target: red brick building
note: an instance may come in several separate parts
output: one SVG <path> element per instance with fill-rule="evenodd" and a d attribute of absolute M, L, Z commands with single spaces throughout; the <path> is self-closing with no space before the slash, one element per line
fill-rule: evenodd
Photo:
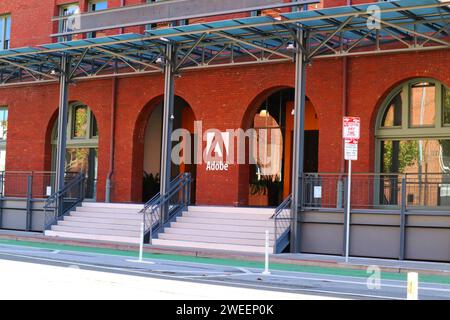
<path fill-rule="evenodd" d="M 354 171 L 364 173 L 391 173 L 399 167 L 392 164 L 392 155 L 385 156 L 387 141 L 432 140 L 450 140 L 449 98 L 450 76 L 450 51 L 446 48 L 437 50 L 315 59 L 307 66 L 306 97 L 306 131 L 312 134 L 304 154 L 311 162 L 306 167 L 312 171 L 324 173 L 345 173 L 341 124 L 344 115 L 360 116 L 362 125 L 358 160 L 354 164 Z M 111 173 L 112 187 L 111 198 L 113 202 L 143 202 L 143 172 L 157 174 L 160 145 L 159 128 L 151 130 L 152 116 L 157 117 L 164 91 L 164 75 L 143 75 L 80 81 L 70 85 L 69 99 L 72 104 L 71 136 L 68 148 L 74 152 L 73 168 L 86 170 L 92 181 L 92 197 L 100 202 L 104 201 L 107 176 Z M 175 80 L 175 93 L 181 121 L 177 125 L 193 132 L 193 120 L 202 121 L 203 129 L 215 128 L 222 130 L 255 127 L 256 117 L 269 107 L 278 110 L 278 118 L 274 117 L 283 134 L 279 171 L 282 191 L 278 203 L 290 193 L 290 168 L 293 95 L 291 91 L 295 83 L 294 63 L 226 67 L 185 72 Z M 0 87 L 0 106 L 7 111 L 7 129 L 5 171 L 52 171 L 54 130 L 57 117 L 59 84 L 20 84 Z M 0 21 L 3 25 L 3 47 L 15 48 L 32 46 L 55 41 L 50 35 L 58 32 L 61 27 L 52 17 L 62 15 L 69 5 L 78 5 L 81 12 L 103 9 L 104 2 L 108 8 L 144 3 L 144 0 L 111 1 L 35 0 L 0 1 Z M 242 206 L 260 204 L 268 206 L 267 200 L 260 199 L 251 192 L 251 185 L 258 174 L 250 165 L 231 165 L 228 171 L 206 171 L 206 164 L 179 169 L 192 171 L 195 176 L 195 203 L 199 205 L 223 205 Z M 411 127 L 420 127 L 423 136 L 402 132 L 383 138 L 388 127 L 396 127 L 396 106 L 390 115 L 389 108 L 399 91 L 402 98 L 414 102 L 415 86 L 419 86 L 422 93 L 431 93 L 434 97 L 421 109 L 432 110 L 432 124 L 423 123 L 423 110 L 410 109 L 410 118 L 419 117 L 418 124 L 410 122 Z M 430 173 L 447 173 L 450 159 L 447 149 L 441 149 L 441 154 L 430 160 Z M 363 1 L 324 0 L 320 4 L 308 6 L 312 9 L 370 2 Z M 129 32 L 143 32 L 143 26 L 96 33 L 97 37 Z M 237 15 L 191 20 L 189 24 L 200 22 L 249 16 L 251 12 Z M 402 172 L 414 172 L 423 165 L 416 160 L 403 164 Z M 278 15 L 276 11 L 268 10 L 258 14 Z M 429 127 L 439 127 L 439 132 L 427 131 Z M 420 162 L 423 157 L 421 144 Z"/>

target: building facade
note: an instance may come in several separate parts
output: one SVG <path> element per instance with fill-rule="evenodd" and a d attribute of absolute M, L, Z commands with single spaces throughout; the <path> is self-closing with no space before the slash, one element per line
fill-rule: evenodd
<path fill-rule="evenodd" d="M 343 157 L 342 117 L 348 115 L 361 117 L 361 136 L 358 161 L 354 162 L 353 171 L 366 176 L 385 174 L 409 174 L 431 179 L 450 173 L 450 50 L 441 50 L 316 59 L 307 66 L 305 136 L 305 172 L 339 174 L 347 171 Z M 295 73 L 293 63 L 275 63 L 264 65 L 231 67 L 185 72 L 175 80 L 175 128 L 183 128 L 194 134 L 194 121 L 201 121 L 202 129 L 268 129 L 270 137 L 262 142 L 264 155 L 255 155 L 257 164 L 232 164 L 225 170 L 211 170 L 206 163 L 174 165 L 173 173 L 190 171 L 195 179 L 192 201 L 198 205 L 253 206 L 277 207 L 290 193 L 293 114 Z M 107 177 L 111 178 L 111 201 L 141 203 L 149 199 L 157 185 L 160 168 L 162 103 L 164 91 L 164 75 L 143 75 L 80 81 L 70 85 L 70 105 L 66 161 L 68 171 L 84 171 L 87 177 L 86 197 L 100 202 L 105 201 Z M 5 85 L 0 88 L 0 119 L 1 123 L 0 148 L 0 169 L 7 171 L 54 171 L 59 84 Z M 64 24 L 50 20 L 54 16 L 62 16 L 77 11 L 86 12 L 146 2 L 142 0 L 113 1 L 33 0 L 0 1 L 0 45 L 3 49 L 24 47 L 52 42 L 50 35 L 64 29 Z M 407 195 L 410 202 L 425 207 L 440 208 L 450 204 L 450 181 L 441 181 L 427 193 L 412 186 Z M 265 14 L 275 16 L 280 12 L 269 10 L 258 12 L 177 22 L 185 24 Z M 76 39 L 131 32 L 145 32 L 142 26 L 75 36 Z M 398 204 L 397 192 L 385 189 L 377 195 L 379 204 Z M 324 0 L 309 9 L 323 8 L 368 2 L 361 1 Z M 362 207 L 367 204 L 373 205 L 372 191 L 363 188 L 356 193 Z M 260 163 L 270 155 L 270 169 Z M 331 204 L 337 201 L 329 195 Z M 146 28 L 160 28 L 163 24 Z M 70 39 L 52 39 L 56 42 Z"/>

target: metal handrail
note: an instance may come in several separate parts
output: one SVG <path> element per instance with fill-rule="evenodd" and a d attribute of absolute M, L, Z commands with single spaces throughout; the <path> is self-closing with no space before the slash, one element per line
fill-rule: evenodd
<path fill-rule="evenodd" d="M 276 208 L 273 216 L 270 218 L 274 220 L 274 253 L 279 253 L 283 249 L 279 249 L 280 243 L 290 230 L 291 225 L 292 221 L 291 213 L 290 212 L 292 204 L 292 193 Z M 283 214 L 289 208 L 289 216 L 284 218 Z"/>
<path fill-rule="evenodd" d="M 144 205 L 144 208 L 139 212 L 143 214 L 144 231 L 144 235 L 149 235 L 149 243 L 152 244 L 152 238 L 160 232 L 168 222 L 184 210 L 190 203 L 190 189 L 192 180 L 190 172 L 178 175 L 170 184 L 168 191 L 162 196 L 158 193 Z M 177 196 L 175 203 L 169 203 Z"/>
<path fill-rule="evenodd" d="M 85 175 L 81 172 L 72 180 L 68 183 L 60 190 L 54 193 L 46 199 L 43 209 L 44 209 L 44 230 L 46 230 L 56 223 L 59 219 L 61 217 L 65 215 L 69 212 L 75 207 L 79 205 L 84 199 L 84 185 Z M 65 199 L 65 195 L 74 190 L 74 187 L 77 194 L 76 198 L 72 196 L 66 198 L 72 200 L 71 206 L 64 207 Z M 47 211 L 53 211 L 53 215 L 49 220 Z"/>

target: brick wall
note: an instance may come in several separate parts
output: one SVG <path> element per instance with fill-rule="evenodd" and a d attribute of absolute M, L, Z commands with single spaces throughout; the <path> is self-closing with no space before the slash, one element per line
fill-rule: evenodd
<path fill-rule="evenodd" d="M 189 103 L 197 120 L 203 120 L 203 129 L 216 128 L 221 130 L 245 127 L 260 103 L 274 90 L 295 85 L 293 64 L 274 64 L 264 66 L 234 67 L 204 71 L 188 72 L 176 80 L 176 93 Z M 362 120 L 362 139 L 360 159 L 354 165 L 355 171 L 365 172 L 374 170 L 374 124 L 378 108 L 389 91 L 398 84 L 413 77 L 432 77 L 450 86 L 450 55 L 447 50 L 433 52 L 349 58 L 348 101 L 350 115 L 360 116 Z M 139 201 L 141 196 L 143 149 L 143 132 L 152 108 L 161 98 L 163 91 L 163 76 L 152 75 L 118 80 L 116 146 L 113 197 L 114 201 Z M 58 87 L 54 84 L 0 89 L 0 105 L 9 105 L 9 127 L 7 147 L 7 170 L 50 170 L 51 149 L 50 144 L 50 133 L 57 111 Z M 340 59 L 317 60 L 307 69 L 307 94 L 317 113 L 320 123 L 319 170 L 325 172 L 339 172 L 341 159 L 341 137 L 342 63 Z M 98 190 L 99 200 L 103 200 L 105 180 L 109 167 L 110 123 L 112 80 L 80 81 L 70 87 L 70 101 L 83 101 L 92 109 L 98 121 L 100 135 L 99 144 L 99 177 Z M 229 172 L 206 172 L 204 164 L 197 168 L 197 202 L 203 204 L 237 204 L 245 194 L 245 177 L 247 173 L 245 166 L 232 165 Z"/>

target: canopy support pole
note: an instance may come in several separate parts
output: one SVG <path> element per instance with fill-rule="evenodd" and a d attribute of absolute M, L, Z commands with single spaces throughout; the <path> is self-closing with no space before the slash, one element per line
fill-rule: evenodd
<path fill-rule="evenodd" d="M 69 79 L 68 75 L 70 70 L 70 58 L 64 53 L 61 58 L 60 67 L 60 78 L 59 82 L 60 86 L 59 103 L 58 126 L 57 151 L 56 168 L 56 172 L 55 185 L 56 191 L 60 191 L 64 188 L 65 178 L 65 167 L 66 145 L 67 132 L 68 112 L 68 95 Z"/>
<path fill-rule="evenodd" d="M 171 43 L 166 44 L 165 65 L 164 72 L 165 78 L 163 112 L 163 119 L 162 142 L 161 153 L 160 194 L 162 197 L 169 191 L 171 176 L 171 168 L 172 164 L 171 160 L 172 144 L 171 137 L 173 128 L 174 112 L 174 69 L 173 60 L 175 56 L 174 47 Z M 166 221 L 167 210 L 162 209 L 161 221 Z"/>
<path fill-rule="evenodd" d="M 290 249 L 292 253 L 300 252 L 300 234 L 299 213 L 302 209 L 303 203 L 303 183 L 304 157 L 304 134 L 305 112 L 305 101 L 306 65 L 305 61 L 306 55 L 304 51 L 306 40 L 306 32 L 300 29 L 296 32 L 297 42 L 295 57 L 295 94 L 294 117 L 293 149 L 292 172 L 292 199 L 291 216 L 292 220 L 291 227 Z"/>

